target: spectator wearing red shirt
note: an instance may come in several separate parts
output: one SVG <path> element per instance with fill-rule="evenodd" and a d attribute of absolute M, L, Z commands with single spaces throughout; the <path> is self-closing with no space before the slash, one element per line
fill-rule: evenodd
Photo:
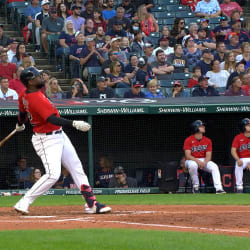
<path fill-rule="evenodd" d="M 240 11 L 240 15 L 242 15 L 243 10 L 242 9 L 238 3 L 236 2 L 231 2 L 231 0 L 224 0 L 224 1 L 220 6 L 222 13 L 223 14 L 229 17 L 231 16 L 233 10 L 238 10 Z"/>
<path fill-rule="evenodd" d="M 5 77 L 9 80 L 16 78 L 16 65 L 12 63 L 8 63 L 8 58 L 7 53 L 6 51 L 2 51 L 0 55 L 1 62 L 0 65 L 0 77 Z"/>
<path fill-rule="evenodd" d="M 191 79 L 188 82 L 188 88 L 192 88 L 199 85 L 197 84 L 199 83 L 198 80 L 201 75 L 201 68 L 197 66 L 195 66 L 192 71 L 193 75 Z"/>
<path fill-rule="evenodd" d="M 25 87 L 21 81 L 20 80 L 20 76 L 21 72 L 25 69 L 21 66 L 20 65 L 17 69 L 16 76 L 17 74 L 17 78 L 15 79 L 10 80 L 9 83 L 9 88 L 15 90 L 18 94 L 19 95 L 25 88 Z"/>

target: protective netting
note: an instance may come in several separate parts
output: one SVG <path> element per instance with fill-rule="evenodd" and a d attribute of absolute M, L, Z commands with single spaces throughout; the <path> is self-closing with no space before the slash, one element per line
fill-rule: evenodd
<path fill-rule="evenodd" d="M 120 165 L 124 167 L 128 175 L 134 177 L 139 178 L 138 183 L 142 186 L 152 186 L 157 185 L 155 173 L 162 163 L 170 161 L 179 161 L 183 155 L 182 149 L 184 140 L 189 134 L 189 124 L 196 119 L 202 119 L 207 125 L 206 135 L 212 139 L 213 143 L 213 160 L 220 165 L 235 165 L 230 153 L 231 145 L 233 138 L 238 132 L 238 123 L 240 119 L 244 118 L 247 114 L 196 114 L 176 115 L 172 115 L 137 115 L 105 116 L 94 116 L 92 129 L 93 135 L 93 151 L 94 173 L 96 172 L 99 166 L 99 158 L 103 155 L 109 155 L 113 160 L 113 168 Z M 42 167 L 42 163 L 33 148 L 30 140 L 32 135 L 31 127 L 28 124 L 24 132 L 16 134 L 4 145 L 0 149 L 1 160 L 0 163 L 0 188 L 15 188 L 14 172 L 16 165 L 16 161 L 19 155 L 23 155 L 27 157 L 27 165 L 33 167 Z M 85 172 L 88 173 L 88 134 L 73 129 L 64 129 L 73 143 L 83 164 Z M 16 121 L 16 117 L 2 117 L 0 120 L 0 138 L 2 139 L 12 131 L 15 127 Z M 68 119 L 86 120 L 86 117 L 75 116 Z"/>

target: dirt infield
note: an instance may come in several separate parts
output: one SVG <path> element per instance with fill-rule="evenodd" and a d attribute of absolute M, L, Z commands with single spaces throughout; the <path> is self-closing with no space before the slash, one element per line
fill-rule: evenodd
<path fill-rule="evenodd" d="M 200 206 L 194 205 L 182 206 L 163 205 L 165 206 L 155 205 L 135 205 L 112 206 L 112 213 L 103 215 L 90 215 L 84 214 L 82 206 L 71 206 L 31 207 L 29 216 L 20 216 L 11 208 L 4 207 L 0 208 L 0 230 L 40 229 L 62 229 L 85 228 L 129 228 L 155 230 L 166 230 L 211 233 L 250 237 L 250 206 Z"/>

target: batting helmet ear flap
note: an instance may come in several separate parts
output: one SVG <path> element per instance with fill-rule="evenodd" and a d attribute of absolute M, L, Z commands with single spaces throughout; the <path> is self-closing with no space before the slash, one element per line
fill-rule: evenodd
<path fill-rule="evenodd" d="M 245 132 L 246 128 L 244 127 L 249 124 L 250 124 L 250 119 L 249 118 L 245 118 L 241 120 L 239 126 L 239 128 L 241 132 Z"/>
<path fill-rule="evenodd" d="M 205 123 L 200 120 L 197 120 L 195 121 L 190 124 L 190 129 L 192 134 L 196 134 L 195 133 L 199 132 L 199 127 L 204 126 L 205 126 Z"/>

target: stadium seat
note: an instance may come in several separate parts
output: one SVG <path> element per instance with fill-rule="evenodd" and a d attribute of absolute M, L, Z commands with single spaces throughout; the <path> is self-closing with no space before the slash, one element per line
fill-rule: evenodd
<path fill-rule="evenodd" d="M 163 24 L 166 25 L 173 25 L 175 20 L 175 18 L 166 18 L 168 19 L 163 19 Z"/>
<path fill-rule="evenodd" d="M 186 80 L 190 79 L 191 75 L 190 77 L 190 73 L 173 73 L 172 79 L 173 78 L 175 80 Z"/>
<path fill-rule="evenodd" d="M 209 24 L 220 24 L 220 18 L 218 17 L 211 18 L 210 16 L 209 20 Z"/>
<path fill-rule="evenodd" d="M 123 98 L 125 93 L 128 91 L 129 91 L 130 88 L 116 88 L 114 89 L 115 91 L 115 97 L 119 98 Z"/>
<path fill-rule="evenodd" d="M 161 33 L 160 35 L 160 32 L 151 32 L 149 36 L 147 37 L 147 41 L 151 42 L 154 46 L 157 46 L 158 45 L 158 41 L 160 37 Z"/>
<path fill-rule="evenodd" d="M 20 35 L 21 37 L 22 35 L 22 29 L 26 24 L 27 20 L 26 22 L 24 14 L 26 10 L 26 8 L 18 8 L 16 11 L 17 15 L 16 13 L 17 19 L 17 28 Z M 14 23 L 13 24 L 14 26 Z"/>
<path fill-rule="evenodd" d="M 98 76 L 101 75 L 102 69 L 101 67 L 87 67 L 88 77 L 88 87 L 89 89 L 97 87 L 96 86 L 96 81 Z"/>
<path fill-rule="evenodd" d="M 152 8 L 151 9 L 151 10 L 154 15 L 154 12 L 161 12 L 166 11 L 166 10 L 165 6 L 156 6 Z"/>
<path fill-rule="evenodd" d="M 6 4 L 5 11 L 5 17 L 9 16 L 7 14 L 9 8 L 10 10 L 11 22 L 13 26 L 14 24 L 14 23 L 16 15 L 16 10 L 19 8 L 27 8 L 28 4 L 27 2 L 13 2 L 9 3 L 7 6 Z M 8 21 L 6 18 L 6 22 Z"/>
<path fill-rule="evenodd" d="M 158 0 L 158 5 L 162 6 L 175 5 L 179 4 L 179 1 L 177 0 Z"/>
<path fill-rule="evenodd" d="M 167 13 L 165 12 L 154 12 L 153 14 L 156 19 L 163 19 L 167 18 Z"/>
<path fill-rule="evenodd" d="M 162 87 L 167 87 L 168 88 L 173 86 L 173 80 L 169 79 L 171 80 L 158 80 L 159 86 Z"/>
<path fill-rule="evenodd" d="M 169 98 L 173 97 L 172 96 L 172 86 L 170 87 L 163 88 L 165 89 L 165 96 Z"/>
<path fill-rule="evenodd" d="M 219 94 L 223 96 L 224 94 L 225 96 L 226 88 L 227 87 L 217 87 L 216 90 L 218 90 Z"/>
<path fill-rule="evenodd" d="M 189 12 L 191 11 L 189 7 L 190 6 L 175 5 L 169 5 L 168 4 L 167 9 L 169 12 L 174 12 L 176 13 L 182 11 L 189 11 Z"/>
<path fill-rule="evenodd" d="M 191 18 L 195 17 L 195 16 L 194 12 L 182 11 L 180 12 L 178 12 L 174 15 L 176 15 L 176 17 L 183 18 L 187 19 L 185 18 Z"/>
<path fill-rule="evenodd" d="M 188 25 L 191 23 L 197 23 L 197 19 L 199 18 L 196 17 L 186 17 L 185 20 L 185 24 Z"/>

